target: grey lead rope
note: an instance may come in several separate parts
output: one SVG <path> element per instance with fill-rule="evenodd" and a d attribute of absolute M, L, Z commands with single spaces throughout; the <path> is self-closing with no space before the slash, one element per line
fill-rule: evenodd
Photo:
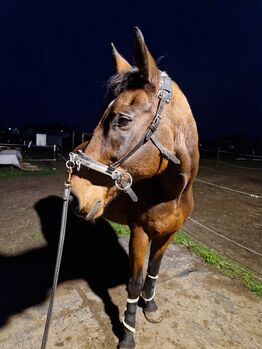
<path fill-rule="evenodd" d="M 64 243 L 65 234 L 67 218 L 68 207 L 69 199 L 71 188 L 70 182 L 66 182 L 64 191 L 63 200 L 64 200 L 63 207 L 61 223 L 60 231 L 60 235 L 58 249 L 56 262 L 54 274 L 53 285 L 51 292 L 50 300 L 46 320 L 44 332 L 41 345 L 41 349 L 45 349 L 46 347 L 50 325 L 51 318 L 54 301 L 56 288 L 57 288 L 57 284 L 58 280 L 60 267 L 61 263 L 63 249 Z"/>

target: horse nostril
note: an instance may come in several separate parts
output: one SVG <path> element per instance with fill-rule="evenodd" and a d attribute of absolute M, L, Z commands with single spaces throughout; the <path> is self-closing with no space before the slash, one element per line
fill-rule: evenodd
<path fill-rule="evenodd" d="M 79 210 L 79 201 L 77 197 L 72 192 L 70 195 L 69 201 L 72 208 L 75 212 L 78 212 Z"/>

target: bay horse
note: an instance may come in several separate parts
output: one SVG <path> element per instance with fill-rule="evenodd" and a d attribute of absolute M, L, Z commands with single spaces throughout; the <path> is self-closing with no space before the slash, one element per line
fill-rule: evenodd
<path fill-rule="evenodd" d="M 120 54 L 112 43 L 116 73 L 108 82 L 108 94 L 112 97 L 89 141 L 80 145 L 70 155 L 70 163 L 75 165 L 71 179 L 72 194 L 71 203 L 77 215 L 91 221 L 101 216 L 118 223 L 129 225 L 131 231 L 129 244 L 130 276 L 127 288 L 127 302 L 122 323 L 124 335 L 119 344 L 119 348 L 135 348 L 134 337 L 137 307 L 139 299 L 143 299 L 144 305 L 143 310 L 147 320 L 154 323 L 161 321 L 161 316 L 155 301 L 155 287 L 162 258 L 166 249 L 171 242 L 174 234 L 181 226 L 192 212 L 194 204 L 192 186 L 197 173 L 199 160 L 197 127 L 187 100 L 177 84 L 170 79 L 166 73 L 159 70 L 154 59 L 149 51 L 139 28 L 134 27 L 134 66 L 130 65 Z M 150 244 L 150 250 L 147 274 L 143 279 L 144 259 Z"/>

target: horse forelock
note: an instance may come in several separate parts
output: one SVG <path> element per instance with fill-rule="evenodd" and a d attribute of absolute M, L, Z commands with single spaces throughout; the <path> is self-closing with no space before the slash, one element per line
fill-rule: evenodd
<path fill-rule="evenodd" d="M 121 94 L 123 92 L 127 90 L 140 89 L 140 88 L 152 91 L 155 89 L 154 85 L 149 82 L 141 73 L 138 68 L 132 68 L 132 70 L 131 71 L 123 72 L 118 73 L 112 76 L 107 82 L 107 94 L 106 92 L 107 97 L 111 97 L 115 98 Z"/>

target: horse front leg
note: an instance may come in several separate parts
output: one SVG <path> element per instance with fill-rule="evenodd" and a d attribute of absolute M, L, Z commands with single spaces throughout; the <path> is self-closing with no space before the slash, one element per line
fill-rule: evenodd
<path fill-rule="evenodd" d="M 147 235 L 141 227 L 134 226 L 131 231 L 130 241 L 129 246 L 130 270 L 131 274 L 127 289 L 128 295 L 127 301 L 126 308 L 123 319 L 124 335 L 122 340 L 120 341 L 119 346 L 120 349 L 129 348 L 135 348 L 134 334 L 135 330 L 136 316 L 137 306 L 140 295 L 143 285 L 143 269 L 144 261 L 146 253 L 149 243 L 149 239 Z"/>
<path fill-rule="evenodd" d="M 144 302 L 143 307 L 144 314 L 147 320 L 153 323 L 158 323 L 163 319 L 154 300 L 155 296 L 155 289 L 159 271 L 163 255 L 168 246 L 172 240 L 172 235 L 156 237 L 152 240 L 149 259 L 147 275 L 145 281 L 141 296 L 142 296 Z"/>

